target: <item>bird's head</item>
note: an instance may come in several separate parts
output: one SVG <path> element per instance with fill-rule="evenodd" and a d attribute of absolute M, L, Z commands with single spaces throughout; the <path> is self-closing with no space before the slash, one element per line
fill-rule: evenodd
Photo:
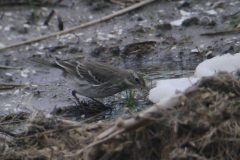
<path fill-rule="evenodd" d="M 146 89 L 147 89 L 146 86 L 145 80 L 144 80 L 142 75 L 138 73 L 137 73 L 134 71 L 130 70 L 130 74 L 128 78 L 128 80 L 131 84 L 132 88 L 131 86 L 132 89 L 137 88 L 141 88 L 139 87 Z"/>

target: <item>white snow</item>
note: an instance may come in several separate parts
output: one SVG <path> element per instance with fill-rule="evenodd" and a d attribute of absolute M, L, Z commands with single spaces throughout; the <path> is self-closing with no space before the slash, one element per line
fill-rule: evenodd
<path fill-rule="evenodd" d="M 179 92 L 183 92 L 188 88 L 195 84 L 200 78 L 208 76 L 211 76 L 220 71 L 226 71 L 230 73 L 231 73 L 235 71 L 240 68 L 240 53 L 237 53 L 233 55 L 229 54 L 226 54 L 221 56 L 217 56 L 211 59 L 206 60 L 199 64 L 196 68 L 194 75 L 194 77 L 186 78 L 171 79 L 161 80 L 157 81 L 156 87 L 150 90 L 149 94 L 149 98 L 152 102 L 157 103 L 161 103 L 165 102 L 175 95 L 175 94 Z"/>
<path fill-rule="evenodd" d="M 196 78 L 192 77 L 190 78 L 182 78 L 176 79 L 160 80 L 157 82 L 156 87 L 150 90 L 149 94 L 149 98 L 152 102 L 156 103 L 160 101 L 160 100 L 163 101 L 167 100 L 178 92 L 182 92 L 187 88 L 191 86 L 196 83 L 199 79 L 200 78 Z"/>
<path fill-rule="evenodd" d="M 196 77 L 211 76 L 220 71 L 226 71 L 230 73 L 231 72 L 236 71 L 239 67 L 240 69 L 240 53 L 235 53 L 237 54 L 232 55 L 228 53 L 228 54 L 223 55 L 221 56 L 217 56 L 211 59 L 206 60 L 199 64 L 196 68 L 194 76 Z"/>

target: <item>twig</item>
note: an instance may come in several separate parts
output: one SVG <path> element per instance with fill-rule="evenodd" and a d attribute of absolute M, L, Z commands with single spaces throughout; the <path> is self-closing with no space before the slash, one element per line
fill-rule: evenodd
<path fill-rule="evenodd" d="M 16 88 L 14 87 L 10 86 L 12 87 L 8 87 L 0 88 L 0 90 L 6 90 Z"/>
<path fill-rule="evenodd" d="M 44 23 L 44 25 L 48 25 L 49 21 L 50 21 L 54 13 L 56 14 L 58 21 L 58 26 L 59 30 L 61 30 L 62 31 L 64 27 L 62 19 L 60 15 L 57 10 L 53 9 L 48 16 Z"/>
<path fill-rule="evenodd" d="M 81 25 L 76 26 L 67 30 L 58 32 L 48 35 L 43 36 L 41 37 L 26 41 L 17 43 L 12 45 L 10 45 L 0 48 L 0 50 L 1 50 L 18 46 L 31 43 L 45 39 L 47 39 L 47 38 L 63 34 L 74 31 L 75 30 L 89 26 L 94 24 L 108 20 L 112 18 L 128 12 L 140 7 L 151 2 L 156 1 L 154 0 L 146 0 L 131 6 L 123 9 L 114 13 L 103 17 L 86 23 Z"/>
<path fill-rule="evenodd" d="M 21 84 L 17 84 L 7 83 L 0 83 L 0 86 L 7 86 L 20 87 L 27 87 L 28 85 Z"/>
<path fill-rule="evenodd" d="M 18 67 L 14 67 L 2 65 L 0 65 L 0 69 L 17 69 L 22 70 L 24 68 Z"/>
<path fill-rule="evenodd" d="M 240 13 L 240 11 L 237 11 L 236 13 L 229 15 L 224 16 L 223 18 L 233 17 L 234 16 L 239 13 Z"/>
<path fill-rule="evenodd" d="M 6 135 L 12 136 L 13 137 L 17 137 L 18 135 L 14 133 L 12 133 L 6 130 L 0 128 L 0 132 L 1 132 Z"/>
<path fill-rule="evenodd" d="M 201 34 L 200 33 L 201 37 L 203 35 L 212 35 L 223 34 L 227 33 L 240 32 L 240 29 L 236 29 L 234 30 L 223 31 L 215 32 L 209 32 Z"/>
<path fill-rule="evenodd" d="M 113 3 L 123 6 L 125 6 L 125 4 L 121 2 L 113 0 L 110 0 L 111 3 Z"/>
<path fill-rule="evenodd" d="M 201 56 L 202 54 L 199 48 L 197 47 L 199 46 L 195 46 L 198 51 L 198 52 Z"/>
<path fill-rule="evenodd" d="M 79 155 L 85 150 L 89 148 L 100 144 L 112 139 L 113 138 L 117 135 L 118 135 L 124 132 L 124 129 L 123 129 L 116 131 L 116 132 L 109 136 L 104 138 L 105 139 L 101 139 L 89 144 L 83 148 L 78 150 L 75 150 L 77 151 L 73 154 L 75 155 L 66 155 L 63 157 L 67 157 L 69 158 L 74 156 Z"/>

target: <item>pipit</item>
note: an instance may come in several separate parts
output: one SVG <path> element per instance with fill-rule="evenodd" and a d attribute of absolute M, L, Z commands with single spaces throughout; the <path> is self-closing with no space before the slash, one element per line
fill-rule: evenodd
<path fill-rule="evenodd" d="M 102 98 L 106 97 L 111 96 L 119 92 L 129 89 L 142 88 L 146 89 L 146 85 L 142 75 L 132 70 L 128 69 L 121 69 L 107 64 L 94 61 L 85 62 L 79 63 L 81 62 L 73 62 L 57 60 L 50 62 L 37 58 L 29 58 L 28 60 L 32 61 L 51 67 L 57 68 L 63 71 L 62 75 L 66 79 L 68 84 L 73 88 L 72 94 L 76 99 L 80 103 L 78 98 L 76 97 L 76 93 L 95 100 L 94 98 Z"/>

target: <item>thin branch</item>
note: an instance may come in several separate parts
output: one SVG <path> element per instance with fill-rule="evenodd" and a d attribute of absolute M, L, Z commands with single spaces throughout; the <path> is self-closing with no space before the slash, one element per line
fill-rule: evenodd
<path fill-rule="evenodd" d="M 2 65 L 0 65 L 0 69 L 15 69 L 22 70 L 24 68 L 18 67 L 14 67 Z"/>
<path fill-rule="evenodd" d="M 240 29 L 236 29 L 232 30 L 221 31 L 215 32 L 209 32 L 201 34 L 200 33 L 201 36 L 206 35 L 217 35 L 231 33 L 240 32 Z"/>
<path fill-rule="evenodd" d="M 21 84 L 17 84 L 7 83 L 0 83 L 0 86 L 7 86 L 20 87 L 27 87 L 28 85 Z"/>

